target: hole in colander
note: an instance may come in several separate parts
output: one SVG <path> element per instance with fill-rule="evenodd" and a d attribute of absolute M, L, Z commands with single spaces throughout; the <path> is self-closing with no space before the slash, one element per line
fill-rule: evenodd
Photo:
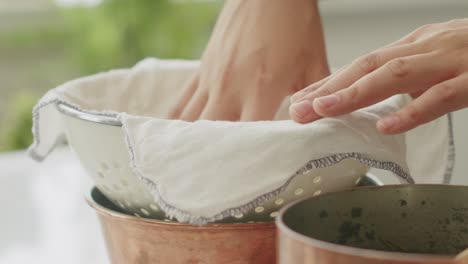
<path fill-rule="evenodd" d="M 119 201 L 117 202 L 120 207 L 124 209 L 125 209 L 125 205 L 121 202 Z"/>
<path fill-rule="evenodd" d="M 234 217 L 239 219 L 243 217 L 245 215 L 242 213 L 238 213 L 240 214 L 235 214 Z"/>
<path fill-rule="evenodd" d="M 141 215 L 140 215 L 136 213 L 134 213 L 135 216 L 139 218 L 141 218 Z"/>
<path fill-rule="evenodd" d="M 361 179 L 362 178 L 358 178 L 355 182 L 355 185 L 358 185 L 360 183 Z"/>
<path fill-rule="evenodd" d="M 317 196 L 321 194 L 323 192 L 320 190 L 318 190 L 314 192 L 313 195 L 313 196 Z"/>
<path fill-rule="evenodd" d="M 301 188 L 297 188 L 294 192 L 295 195 L 298 196 L 302 194 L 303 194 L 304 190 Z"/>
<path fill-rule="evenodd" d="M 113 168 L 116 169 L 120 169 L 121 167 L 119 163 L 115 161 L 113 161 L 112 164 Z"/>
<path fill-rule="evenodd" d="M 154 204 L 150 204 L 150 206 L 149 204 L 150 208 L 154 210 L 155 211 L 159 211 L 159 208 Z"/>
<path fill-rule="evenodd" d="M 126 179 L 122 178 L 121 180 L 120 178 L 120 182 L 122 186 L 127 187 L 128 185 L 128 181 Z"/>
<path fill-rule="evenodd" d="M 144 208 L 140 208 L 140 211 L 144 214 L 148 216 L 149 215 L 151 214 L 145 209 Z"/>
<path fill-rule="evenodd" d="M 109 167 L 106 162 L 102 162 L 101 161 L 100 166 L 103 170 L 108 170 L 109 168 Z"/>
<path fill-rule="evenodd" d="M 284 203 L 284 199 L 283 198 L 279 198 L 275 200 L 275 204 L 278 205 L 280 205 Z"/>
<path fill-rule="evenodd" d="M 100 178 L 104 178 L 105 176 L 103 172 L 99 171 L 97 172 L 99 173 L 97 173 Z"/>
<path fill-rule="evenodd" d="M 273 218 L 279 215 L 279 213 L 277 212 L 273 212 L 269 215 Z"/>
<path fill-rule="evenodd" d="M 260 206 L 255 208 L 255 212 L 260 213 L 264 211 L 266 209 L 264 207 Z"/>
<path fill-rule="evenodd" d="M 313 179 L 313 183 L 317 184 L 321 182 L 321 176 L 318 176 Z"/>

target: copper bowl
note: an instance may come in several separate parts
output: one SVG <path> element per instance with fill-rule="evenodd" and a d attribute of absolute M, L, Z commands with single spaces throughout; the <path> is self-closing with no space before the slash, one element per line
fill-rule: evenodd
<path fill-rule="evenodd" d="M 375 264 L 418 264 L 451 264 L 468 263 L 468 202 L 468 186 L 430 185 L 396 185 L 395 186 L 369 187 L 326 194 L 316 197 L 308 198 L 289 205 L 282 209 L 277 219 L 279 247 L 278 260 L 279 264 Z"/>
<path fill-rule="evenodd" d="M 215 224 L 199 226 L 134 217 L 126 214 L 113 204 L 98 189 L 93 188 L 87 201 L 97 212 L 105 238 L 110 259 L 112 264 L 130 264 L 135 263 L 142 264 L 151 263 L 176 264 L 180 263 L 219 264 L 229 263 L 242 264 L 271 264 L 276 262 L 275 250 L 276 246 L 276 231 L 274 222 L 258 223 Z"/>

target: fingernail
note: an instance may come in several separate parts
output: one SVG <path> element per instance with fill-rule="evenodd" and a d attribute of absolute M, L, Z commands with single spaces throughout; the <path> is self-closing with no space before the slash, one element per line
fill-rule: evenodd
<path fill-rule="evenodd" d="M 297 117 L 302 118 L 306 117 L 307 115 L 313 111 L 313 107 L 310 101 L 306 100 L 295 103 L 291 105 L 291 109 Z"/>
<path fill-rule="evenodd" d="M 319 107 L 325 109 L 330 108 L 337 104 L 339 100 L 338 96 L 334 94 L 331 94 L 331 95 L 320 97 L 315 99 L 314 103 L 318 104 Z"/>
<path fill-rule="evenodd" d="M 390 130 L 396 127 L 400 121 L 400 120 L 399 116 L 395 115 L 392 115 L 385 117 L 377 122 L 377 125 L 378 129 L 383 130 Z"/>

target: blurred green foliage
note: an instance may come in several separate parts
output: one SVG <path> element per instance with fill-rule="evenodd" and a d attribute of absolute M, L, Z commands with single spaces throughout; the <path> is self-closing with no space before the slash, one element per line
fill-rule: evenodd
<path fill-rule="evenodd" d="M 117 67 L 128 67 L 133 65 L 144 57 L 155 56 L 162 58 L 194 58 L 198 56 L 210 33 L 220 6 L 219 2 L 177 2 L 166 0 L 140 0 L 136 1 L 120 0 L 104 0 L 102 4 L 92 9 L 85 8 L 68 10 L 64 10 L 64 16 L 66 20 L 66 24 L 70 26 L 73 38 L 69 47 L 74 60 L 78 63 L 85 74 L 92 73 Z"/>
<path fill-rule="evenodd" d="M 14 150 L 27 147 L 32 143 L 32 135 L 31 131 L 32 127 L 32 117 L 31 110 L 37 99 L 29 93 L 18 93 L 10 102 L 8 107 L 11 113 L 4 122 L 5 126 L 5 130 L 3 132 L 3 136 L 0 140 L 0 144 L 5 151 Z"/>
<path fill-rule="evenodd" d="M 58 75 L 62 74 L 67 77 L 54 76 L 55 80 L 66 81 L 62 78 L 86 75 L 115 68 L 129 67 L 145 57 L 176 58 L 197 58 L 205 45 L 223 2 L 192 1 L 145 0 L 104 0 L 101 4 L 93 8 L 79 7 L 54 9 L 54 22 L 38 27 L 31 26 L 25 30 L 0 35 L 0 50 L 12 50 L 21 53 L 26 51 L 43 55 L 50 52 L 54 57 L 53 63 L 47 64 L 41 56 L 42 65 L 36 65 L 33 73 L 39 78 L 44 74 L 37 73 L 46 71 Z M 29 75 L 31 87 L 16 95 L 11 91 L 0 91 L 10 96 L 9 103 L 1 109 L 6 115 L 2 121 L 5 125 L 0 130 L 0 151 L 27 148 L 32 142 L 31 130 L 32 120 L 31 109 L 39 97 L 36 86 L 33 75 Z M 31 62 L 28 58 L 27 63 L 39 63 Z M 43 65 L 48 65 L 44 70 Z"/>

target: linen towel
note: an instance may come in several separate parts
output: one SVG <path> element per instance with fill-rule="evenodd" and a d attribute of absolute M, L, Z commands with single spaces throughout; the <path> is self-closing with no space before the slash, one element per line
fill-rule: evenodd
<path fill-rule="evenodd" d="M 390 171 L 403 183 L 449 183 L 453 167 L 454 153 L 450 115 L 446 115 L 430 123 L 400 135 L 382 135 L 374 128 L 378 119 L 405 106 L 412 99 L 405 95 L 398 95 L 374 105 L 337 118 L 327 118 L 308 124 L 298 124 L 288 119 L 289 98 L 285 99 L 278 111 L 274 121 L 237 122 L 201 120 L 194 122 L 166 119 L 169 107 L 175 102 L 184 85 L 199 65 L 197 61 L 165 60 L 150 58 L 142 61 L 130 69 L 119 69 L 82 78 L 66 83 L 48 92 L 33 109 L 34 122 L 33 129 L 35 140 L 29 151 L 30 155 L 37 160 L 43 160 L 57 143 L 65 138 L 64 127 L 55 104 L 63 103 L 80 111 L 97 115 L 116 117 L 122 124 L 122 139 L 126 142 L 133 172 L 152 191 L 156 203 L 167 213 L 184 222 L 209 222 L 256 205 L 281 191 L 296 176 L 318 168 L 329 167 L 345 159 L 354 159 L 369 166 Z"/>

